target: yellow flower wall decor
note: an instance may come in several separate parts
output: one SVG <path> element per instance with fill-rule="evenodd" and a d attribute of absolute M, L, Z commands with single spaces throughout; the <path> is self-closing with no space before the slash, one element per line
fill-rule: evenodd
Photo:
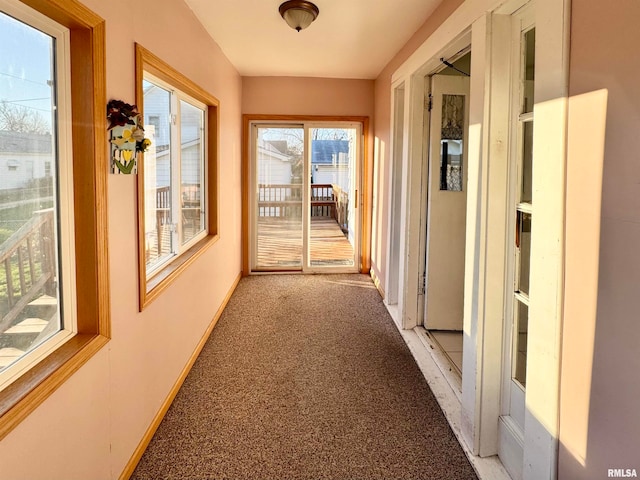
<path fill-rule="evenodd" d="M 152 142 L 144 136 L 144 130 L 142 118 L 135 105 L 130 105 L 124 102 L 117 100 L 111 100 L 107 106 L 107 118 L 109 121 L 109 125 L 111 152 L 111 172 L 117 174 L 133 174 L 137 173 L 137 162 L 139 154 L 146 151 Z"/>

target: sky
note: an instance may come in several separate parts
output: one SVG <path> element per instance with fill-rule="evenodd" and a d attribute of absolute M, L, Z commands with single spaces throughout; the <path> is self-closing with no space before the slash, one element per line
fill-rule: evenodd
<path fill-rule="evenodd" d="M 0 100 L 4 100 L 12 104 L 24 106 L 41 114 L 46 120 L 48 125 L 51 125 L 52 88 L 46 83 L 52 79 L 52 61 L 53 39 L 49 36 L 32 27 L 28 26 L 5 14 L 0 12 Z"/>

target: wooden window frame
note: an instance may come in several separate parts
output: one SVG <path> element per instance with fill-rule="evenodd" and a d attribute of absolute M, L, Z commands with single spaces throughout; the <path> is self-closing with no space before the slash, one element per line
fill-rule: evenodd
<path fill-rule="evenodd" d="M 218 229 L 219 209 L 218 195 L 219 189 L 218 181 L 219 141 L 219 100 L 148 50 L 136 43 L 135 47 L 136 69 L 136 101 L 140 112 L 144 115 L 143 86 L 144 72 L 147 72 L 197 100 L 207 106 L 207 123 L 206 140 L 207 164 L 206 184 L 207 214 L 205 222 L 207 235 L 175 258 L 151 277 L 147 279 L 145 247 L 145 206 L 144 183 L 144 156 L 138 167 L 138 246 L 139 280 L 139 310 L 141 311 L 161 294 L 190 265 L 219 239 Z"/>
<path fill-rule="evenodd" d="M 179 183 L 176 178 L 177 172 L 182 179 L 183 153 L 181 148 L 182 140 L 182 102 L 202 112 L 204 131 L 208 131 L 207 113 L 209 106 L 186 94 L 173 85 L 155 77 L 148 72 L 144 72 L 144 81 L 151 83 L 156 87 L 164 90 L 168 93 L 169 106 L 173 119 L 169 123 L 169 139 L 170 149 L 169 162 L 170 166 L 169 171 L 170 209 L 169 216 L 172 220 L 173 228 L 171 234 L 173 239 L 170 258 L 163 258 L 160 254 L 157 262 L 152 265 L 146 265 L 147 282 L 153 282 L 153 277 L 158 273 L 162 273 L 165 267 L 175 260 L 208 235 L 207 225 L 202 225 L 202 229 L 190 239 L 183 243 L 184 238 L 179 234 L 185 231 L 181 229 L 180 220 L 183 216 Z M 203 146 L 201 151 L 203 155 L 199 158 L 198 165 L 203 168 L 200 187 L 206 195 L 208 184 L 207 176 L 208 168 L 208 155 L 205 154 L 207 146 L 207 137 L 201 139 Z M 200 209 L 206 214 L 208 210 L 208 205 L 205 197 Z M 141 106 L 144 110 L 144 98 Z M 153 144 L 154 138 L 150 137 Z M 172 112 L 175 107 L 176 113 Z"/>
<path fill-rule="evenodd" d="M 108 244 L 107 176 L 108 169 L 106 119 L 105 21 L 76 0 L 18 0 L 70 30 L 71 125 L 72 135 L 75 242 L 83 248 L 76 248 L 76 266 L 77 334 L 35 365 L 0 392 L 0 440 L 23 420 L 108 342 L 110 337 L 110 312 Z"/>

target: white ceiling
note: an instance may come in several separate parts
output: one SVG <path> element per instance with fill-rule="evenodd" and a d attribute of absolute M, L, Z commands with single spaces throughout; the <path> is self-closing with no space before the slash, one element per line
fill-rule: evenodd
<path fill-rule="evenodd" d="M 242 76 L 297 76 L 375 79 L 388 62 L 424 22 L 442 0 L 314 0 L 320 11 L 317 19 L 307 29 L 297 32 L 288 26 L 278 12 L 278 7 L 285 0 L 185 0 L 192 10 Z"/>

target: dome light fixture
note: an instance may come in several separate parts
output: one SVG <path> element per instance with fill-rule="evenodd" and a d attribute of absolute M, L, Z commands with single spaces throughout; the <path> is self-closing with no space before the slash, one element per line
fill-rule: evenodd
<path fill-rule="evenodd" d="M 307 28 L 317 17 L 319 13 L 318 7 L 314 4 L 305 0 L 290 0 L 281 4 L 279 8 L 280 14 L 289 26 L 299 32 L 303 29 Z"/>

